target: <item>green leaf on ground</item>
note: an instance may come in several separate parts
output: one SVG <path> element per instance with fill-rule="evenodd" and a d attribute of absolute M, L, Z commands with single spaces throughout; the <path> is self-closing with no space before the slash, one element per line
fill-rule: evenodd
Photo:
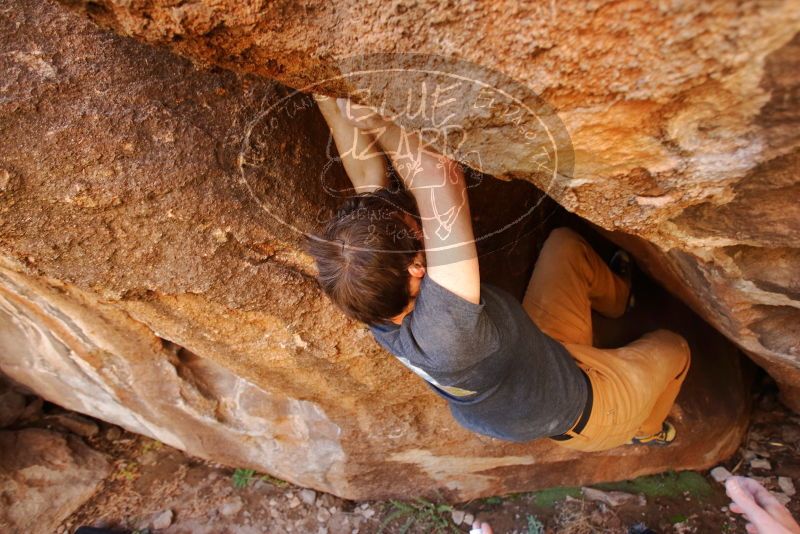
<path fill-rule="evenodd" d="M 685 522 L 688 518 L 686 515 L 682 514 L 677 514 L 670 516 L 668 519 L 671 524 L 674 524 L 681 523 Z"/>
<path fill-rule="evenodd" d="M 595 488 L 607 491 L 622 491 L 637 494 L 643 494 L 648 497 L 665 497 L 680 498 L 687 494 L 700 499 L 709 497 L 713 495 L 713 490 L 710 484 L 701 474 L 690 471 L 686 471 L 678 473 L 673 472 L 641 477 L 628 481 L 598 484 L 594 485 Z"/>
<path fill-rule="evenodd" d="M 256 471 L 252 469 L 245 469 L 239 468 L 234 471 L 232 478 L 232 483 L 237 489 L 241 489 L 247 486 L 251 481 Z"/>
<path fill-rule="evenodd" d="M 433 532 L 440 533 L 451 532 L 456 533 L 461 532 L 452 522 L 450 517 L 453 507 L 447 504 L 439 504 L 417 497 L 413 502 L 406 502 L 395 500 L 390 501 L 393 510 L 382 522 L 378 532 L 380 534 L 392 523 L 404 517 L 405 521 L 400 528 L 400 532 L 407 532 L 413 525 L 426 532 Z"/>
<path fill-rule="evenodd" d="M 661 497 L 682 498 L 687 495 L 700 499 L 709 498 L 714 494 L 713 489 L 705 477 L 696 472 L 686 471 L 682 472 L 669 472 L 661 474 L 640 477 L 633 480 L 609 483 L 597 484 L 590 486 L 605 491 L 621 491 L 634 494 L 643 494 L 649 498 Z M 568 496 L 575 498 L 581 498 L 581 491 L 579 487 L 554 487 L 534 492 L 530 494 L 535 504 L 542 507 L 551 508 L 555 503 L 564 499 Z M 483 499 L 485 503 L 490 504 L 489 499 Z"/>
<path fill-rule="evenodd" d="M 536 505 L 543 507 L 549 508 L 553 507 L 555 503 L 564 499 L 568 496 L 575 498 L 580 498 L 581 494 L 580 488 L 574 487 L 556 487 L 542 490 L 532 493 L 531 495 Z"/>
<path fill-rule="evenodd" d="M 267 474 L 264 474 L 259 477 L 263 480 L 277 487 L 281 487 L 281 488 L 289 486 L 289 483 L 281 479 L 272 476 Z"/>

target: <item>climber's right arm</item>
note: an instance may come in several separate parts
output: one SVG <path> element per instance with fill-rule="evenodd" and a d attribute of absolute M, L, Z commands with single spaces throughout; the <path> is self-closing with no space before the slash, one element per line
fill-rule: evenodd
<path fill-rule="evenodd" d="M 353 185 L 356 193 L 371 192 L 379 188 L 388 187 L 389 184 L 386 159 L 373 136 L 355 127 L 346 119 L 342 115 L 335 98 L 315 94 L 314 97 L 323 116 L 328 124 L 345 170 Z"/>

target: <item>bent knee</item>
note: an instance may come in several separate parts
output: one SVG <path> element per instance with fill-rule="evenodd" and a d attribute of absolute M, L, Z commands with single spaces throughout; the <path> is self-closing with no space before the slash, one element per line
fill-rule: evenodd
<path fill-rule="evenodd" d="M 646 335 L 657 339 L 662 347 L 665 355 L 673 361 L 673 365 L 677 375 L 685 374 L 688 370 L 691 359 L 691 352 L 690 347 L 686 339 L 681 335 L 669 330 L 661 329 Z"/>
<path fill-rule="evenodd" d="M 554 254 L 563 257 L 579 254 L 583 254 L 587 245 L 585 240 L 577 233 L 573 230 L 567 227 L 560 227 L 551 231 L 544 244 L 543 253 Z"/>
<path fill-rule="evenodd" d="M 553 242 L 554 244 L 571 243 L 575 242 L 582 243 L 584 239 L 576 232 L 568 227 L 559 227 L 552 230 L 548 236 L 546 243 Z"/>

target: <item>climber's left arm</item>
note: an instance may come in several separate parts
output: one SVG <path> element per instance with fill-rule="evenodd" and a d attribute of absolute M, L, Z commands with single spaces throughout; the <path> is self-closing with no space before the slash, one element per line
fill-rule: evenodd
<path fill-rule="evenodd" d="M 372 135 L 354 126 L 346 119 L 342 115 L 335 98 L 315 94 L 314 97 L 324 118 L 328 124 L 344 167 L 357 193 L 371 192 L 389 185 L 386 158 Z"/>

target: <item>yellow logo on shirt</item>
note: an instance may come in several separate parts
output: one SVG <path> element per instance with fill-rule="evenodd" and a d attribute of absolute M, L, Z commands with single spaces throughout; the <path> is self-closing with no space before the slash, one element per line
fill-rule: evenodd
<path fill-rule="evenodd" d="M 478 392 L 451 386 L 438 386 L 439 388 L 452 395 L 459 397 L 463 397 L 473 395 Z"/>

